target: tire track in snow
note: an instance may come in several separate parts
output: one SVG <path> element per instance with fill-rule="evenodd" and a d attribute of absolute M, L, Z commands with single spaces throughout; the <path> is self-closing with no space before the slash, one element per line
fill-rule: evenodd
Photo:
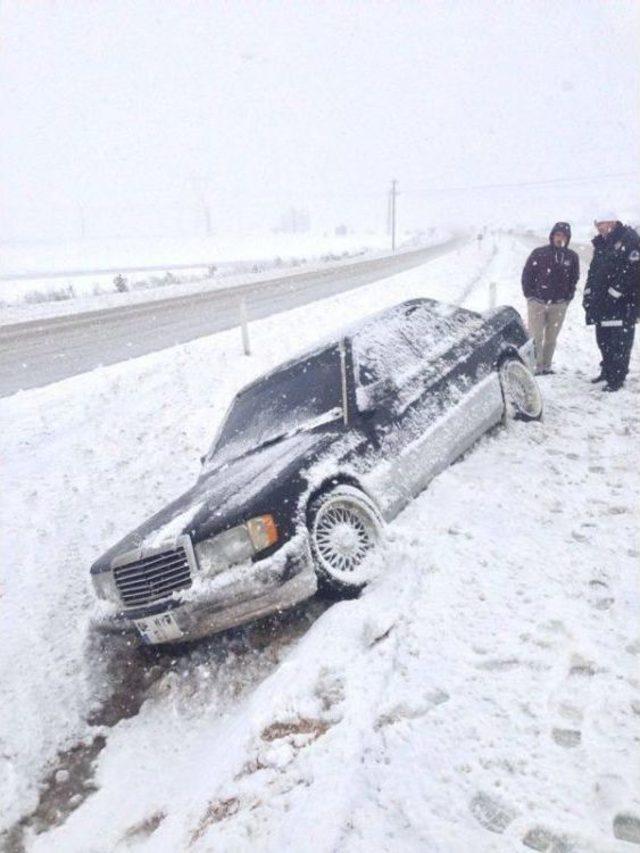
<path fill-rule="evenodd" d="M 63 824 L 98 788 L 94 780 L 97 759 L 108 744 L 109 731 L 122 721 L 138 715 L 146 699 L 162 693 L 174 683 L 192 686 L 184 689 L 187 699 L 203 679 L 212 684 L 220 697 L 226 697 L 224 704 L 233 704 L 268 676 L 279 663 L 282 653 L 302 636 L 331 603 L 315 597 L 293 609 L 194 643 L 171 646 L 145 646 L 129 632 L 96 635 L 89 643 L 87 654 L 91 659 L 100 661 L 106 685 L 105 693 L 89 712 L 87 722 L 94 734 L 60 752 L 41 779 L 37 806 L 0 836 L 0 849 L 6 853 L 24 853 L 29 835 L 39 835 Z"/>
<path fill-rule="evenodd" d="M 454 304 L 462 308 L 465 303 L 479 284 L 483 283 L 488 273 L 498 254 L 497 244 L 494 242 L 489 256 L 485 261 L 479 270 L 468 282 L 454 301 Z"/>

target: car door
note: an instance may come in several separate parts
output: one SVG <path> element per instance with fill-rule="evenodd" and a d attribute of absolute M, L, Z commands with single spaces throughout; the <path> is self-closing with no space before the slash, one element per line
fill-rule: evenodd
<path fill-rule="evenodd" d="M 429 481 L 469 447 L 501 415 L 502 401 L 497 376 L 472 358 L 476 344 L 474 336 L 482 333 L 482 318 L 470 312 L 459 312 L 433 302 L 421 302 L 411 306 L 401 306 L 405 312 L 387 320 L 385 329 L 354 342 L 354 358 L 359 386 L 357 391 L 358 405 L 371 429 L 377 459 L 365 476 L 366 486 L 379 502 L 384 515 L 391 518 L 413 497 L 426 487 Z"/>

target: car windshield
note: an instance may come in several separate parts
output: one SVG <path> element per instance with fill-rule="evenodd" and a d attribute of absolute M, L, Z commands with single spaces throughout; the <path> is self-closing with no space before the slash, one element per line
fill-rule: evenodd
<path fill-rule="evenodd" d="M 340 416 L 342 409 L 342 392 L 339 347 L 334 346 L 292 364 L 272 374 L 238 394 L 229 410 L 208 457 L 219 462 L 228 461 L 282 437 Z"/>

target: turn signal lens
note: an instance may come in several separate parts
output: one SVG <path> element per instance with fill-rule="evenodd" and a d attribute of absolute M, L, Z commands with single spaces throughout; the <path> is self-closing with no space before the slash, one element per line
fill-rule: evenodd
<path fill-rule="evenodd" d="M 250 519 L 246 524 L 252 544 L 256 552 L 262 551 L 277 542 L 278 538 L 278 530 L 274 519 L 272 515 L 268 514 Z"/>

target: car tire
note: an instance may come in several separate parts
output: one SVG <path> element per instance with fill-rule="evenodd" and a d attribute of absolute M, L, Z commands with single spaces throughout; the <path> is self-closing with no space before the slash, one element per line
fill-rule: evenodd
<path fill-rule="evenodd" d="M 513 357 L 505 360 L 499 367 L 499 375 L 501 388 L 505 406 L 504 415 L 505 421 L 512 419 L 527 421 L 541 420 L 543 408 L 542 396 L 534 375 L 528 367 L 518 358 Z"/>
<path fill-rule="evenodd" d="M 364 564 L 367 556 L 379 543 L 383 535 L 384 522 L 378 508 L 366 494 L 356 487 L 346 484 L 340 484 L 316 497 L 310 505 L 308 516 L 308 527 L 312 554 L 320 590 L 338 597 L 345 598 L 357 596 L 370 579 L 370 573 Z"/>

